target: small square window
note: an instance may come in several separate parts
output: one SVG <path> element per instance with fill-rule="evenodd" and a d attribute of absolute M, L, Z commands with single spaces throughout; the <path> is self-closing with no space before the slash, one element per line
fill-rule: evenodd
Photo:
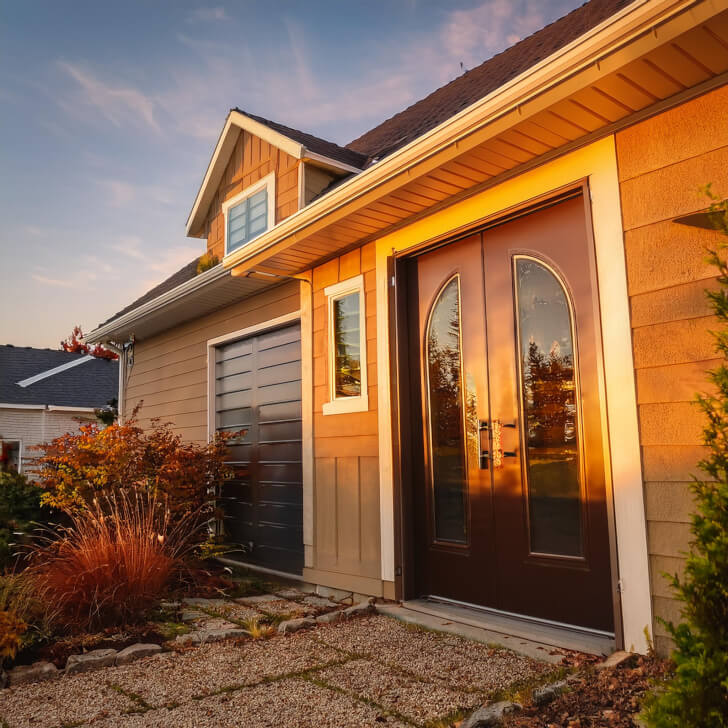
<path fill-rule="evenodd" d="M 357 277 L 329 287 L 324 290 L 328 300 L 329 340 L 329 402 L 325 403 L 323 409 L 324 414 L 330 414 L 363 411 L 368 410 L 368 402 L 366 378 L 366 345 L 363 276 Z"/>
<path fill-rule="evenodd" d="M 227 254 L 247 244 L 274 225 L 274 174 L 272 173 L 234 197 L 224 202 L 222 207 L 225 217 L 225 250 Z"/>

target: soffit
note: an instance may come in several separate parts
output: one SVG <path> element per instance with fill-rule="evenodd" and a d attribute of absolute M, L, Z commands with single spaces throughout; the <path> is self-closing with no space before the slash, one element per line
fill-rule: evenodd
<path fill-rule="evenodd" d="M 502 111 L 377 185 L 350 197 L 342 201 L 323 216 L 301 224 L 297 215 L 270 231 L 257 245 L 223 261 L 237 277 L 263 265 L 267 270 L 288 275 L 303 271 L 350 247 L 363 244 L 457 199 L 499 182 L 519 172 L 614 130 L 616 126 L 702 87 L 728 81 L 728 17 L 725 3 L 705 1 L 679 4 L 682 9 L 666 21 L 637 30 L 626 41 L 541 89 L 522 103 Z M 362 179 L 373 170 L 359 174 Z M 326 197 L 336 196 L 336 189 Z"/>

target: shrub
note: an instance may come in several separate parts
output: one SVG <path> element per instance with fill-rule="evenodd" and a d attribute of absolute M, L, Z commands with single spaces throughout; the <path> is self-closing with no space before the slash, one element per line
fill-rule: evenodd
<path fill-rule="evenodd" d="M 35 640 L 44 638 L 49 632 L 48 622 L 49 612 L 48 606 L 38 599 L 33 590 L 33 585 L 24 574 L 10 574 L 0 577 L 0 666 L 5 658 L 13 658 L 19 649 Z"/>
<path fill-rule="evenodd" d="M 48 509 L 43 508 L 40 503 L 42 492 L 39 487 L 29 482 L 24 475 L 13 472 L 0 472 L 0 571 L 10 566 L 14 561 L 15 544 L 27 542 L 36 523 L 46 521 L 50 516 Z"/>
<path fill-rule="evenodd" d="M 204 253 L 198 260 L 196 270 L 197 275 L 209 270 L 219 264 L 219 260 L 218 256 L 210 253 Z"/>
<path fill-rule="evenodd" d="M 728 326 L 728 261 L 725 256 L 727 242 L 709 253 L 709 261 L 717 267 L 719 288 L 707 294 L 714 312 L 722 328 L 714 333 L 717 351 L 724 360 L 709 376 L 718 393 L 712 396 L 700 396 L 697 401 L 708 419 L 703 438 L 710 451 L 699 467 L 711 478 L 707 481 L 696 480 L 692 485 L 696 508 L 691 518 L 692 540 L 683 578 L 674 576 L 670 579 L 678 597 L 683 603 L 682 624 L 665 623 L 676 645 L 672 656 L 675 663 L 675 676 L 647 701 L 644 716 L 650 726 L 657 728 L 716 728 L 728 725 Z M 712 200 L 710 218 L 716 228 L 728 236 L 728 204 L 717 200 L 707 188 Z"/>
<path fill-rule="evenodd" d="M 143 619 L 148 611 L 185 572 L 185 559 L 202 524 L 199 514 L 192 512 L 174 517 L 167 506 L 151 494 L 136 493 L 132 495 L 122 494 L 96 501 L 71 515 L 72 524 L 51 535 L 45 544 L 35 547 L 30 556 L 30 565 L 26 572 L 36 592 L 47 603 L 54 605 L 53 623 L 59 627 L 71 630 L 93 630 L 115 625 L 132 624 Z"/>
<path fill-rule="evenodd" d="M 38 476 L 43 489 L 42 503 L 66 511 L 78 511 L 98 498 L 124 492 L 140 491 L 154 494 L 166 502 L 173 513 L 188 513 L 203 510 L 211 511 L 211 493 L 232 472 L 224 462 L 227 441 L 237 433 L 218 433 L 213 441 L 205 445 L 185 442 L 173 432 L 170 424 L 153 420 L 151 429 L 143 430 L 135 419 L 136 409 L 132 417 L 122 424 L 118 422 L 105 427 L 94 424 L 82 425 L 79 432 L 66 434 L 38 448 L 43 454 L 38 459 Z"/>

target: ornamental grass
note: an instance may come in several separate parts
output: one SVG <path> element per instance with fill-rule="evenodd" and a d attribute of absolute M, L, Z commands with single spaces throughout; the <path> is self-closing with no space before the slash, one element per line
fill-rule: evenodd
<path fill-rule="evenodd" d="M 147 492 L 131 491 L 93 500 L 87 507 L 70 514 L 71 524 L 51 532 L 29 555 L 30 565 L 23 576 L 31 580 L 35 593 L 54 608 L 53 624 L 57 628 L 71 632 L 96 630 L 141 622 L 157 601 L 165 596 L 186 574 L 186 562 L 204 526 L 204 519 L 196 512 L 173 516 L 166 504 Z"/>

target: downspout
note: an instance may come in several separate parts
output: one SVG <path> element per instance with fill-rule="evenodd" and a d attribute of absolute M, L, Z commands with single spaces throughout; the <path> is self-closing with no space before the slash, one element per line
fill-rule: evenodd
<path fill-rule="evenodd" d="M 125 390 L 129 372 L 133 364 L 133 358 L 134 336 L 132 334 L 127 342 L 122 344 L 114 342 L 104 342 L 105 347 L 117 354 L 119 358 L 118 387 L 118 402 L 117 406 L 118 414 L 117 419 L 119 424 L 123 424 L 124 418 Z"/>

